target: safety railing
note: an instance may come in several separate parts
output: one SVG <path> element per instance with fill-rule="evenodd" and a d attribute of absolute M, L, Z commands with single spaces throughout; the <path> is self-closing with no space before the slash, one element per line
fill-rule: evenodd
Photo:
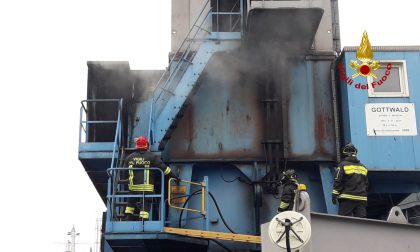
<path fill-rule="evenodd" d="M 173 96 L 176 85 L 169 85 L 172 83 L 176 83 L 176 81 L 183 77 L 180 73 L 182 70 L 182 66 L 192 63 L 192 61 L 195 55 L 195 52 L 204 38 L 207 38 L 210 33 L 210 25 L 209 18 L 211 18 L 210 12 L 211 14 L 210 0 L 208 0 L 205 4 L 194 23 L 187 34 L 177 51 L 173 55 L 169 63 L 167 70 L 163 73 L 156 86 L 153 94 L 154 102 L 155 103 L 162 99 L 162 100 L 166 101 L 165 96 L 169 94 Z"/>
<path fill-rule="evenodd" d="M 151 167 L 153 168 L 109 168 L 107 172 L 109 176 L 108 180 L 107 199 L 107 223 L 112 223 L 112 225 L 107 225 L 107 232 L 138 232 L 159 231 L 163 231 L 165 219 L 164 181 L 164 175 L 161 169 Z M 128 180 L 123 181 L 121 174 L 124 172 L 128 173 L 129 170 L 138 171 L 136 170 L 143 171 L 147 170 L 152 171 L 157 171 L 160 176 L 161 186 L 160 188 L 155 188 L 155 192 L 148 193 L 132 192 L 128 190 Z M 142 219 L 139 226 L 139 218 L 133 221 L 124 221 L 124 213 L 128 198 L 136 198 L 140 202 L 150 204 L 150 212 L 151 214 L 148 220 Z M 154 211 L 155 201 L 158 201 L 158 211 Z M 158 216 L 154 216 L 154 212 L 158 212 Z M 160 192 L 156 192 L 156 189 L 160 189 Z M 150 201 L 146 199 L 152 199 Z"/>
<path fill-rule="evenodd" d="M 152 109 L 155 119 L 159 114 L 164 105 L 168 100 L 172 96 L 176 94 L 174 92 L 189 65 L 193 62 L 195 56 L 203 41 L 210 38 L 212 31 L 216 32 L 220 31 L 217 22 L 215 30 L 212 20 L 214 16 L 218 21 L 220 16 L 225 16 L 230 18 L 228 29 L 223 31 L 227 32 L 236 31 L 239 23 L 242 25 L 243 19 L 243 1 L 238 0 L 232 8 L 230 12 L 219 12 L 211 7 L 210 0 L 207 0 L 201 11 L 177 51 L 173 55 L 166 70 L 162 75 L 155 87 L 153 94 L 153 109 Z"/>
<path fill-rule="evenodd" d="M 175 190 L 171 190 L 174 188 L 174 184 L 175 179 L 171 177 L 168 182 L 168 203 L 169 207 L 174 208 L 180 210 L 195 212 L 199 213 L 203 215 L 206 215 L 206 184 L 204 181 L 200 183 L 193 182 L 184 180 L 180 180 L 179 182 L 175 184 L 179 186 L 179 183 L 184 183 L 189 184 L 195 186 L 201 187 L 201 209 L 194 209 L 185 207 L 181 207 L 174 205 L 175 201 L 179 202 L 178 198 L 179 199 L 184 199 L 192 195 L 178 195 L 178 193 L 176 197 L 171 196 L 173 195 Z M 186 201 L 182 201 L 180 202 L 184 202 Z"/>
<path fill-rule="evenodd" d="M 169 179 L 168 184 L 168 206 L 175 209 L 180 210 L 180 216 L 178 221 L 178 225 L 181 226 L 181 222 L 194 219 L 198 219 L 197 216 L 184 219 L 182 217 L 183 212 L 186 211 L 200 214 L 199 218 L 202 219 L 203 226 L 203 230 L 209 230 L 210 225 L 209 210 L 208 206 L 209 206 L 210 193 L 209 190 L 209 181 L 207 176 L 204 176 L 203 182 L 194 182 L 183 180 L 176 182 L 174 178 Z M 200 205 L 200 209 L 194 209 L 187 206 L 188 202 L 193 196 L 201 193 Z M 200 188 L 189 194 L 183 194 L 179 192 L 173 193 L 178 190 L 171 190 L 175 187 L 180 187 L 182 183 L 189 184 L 190 188 L 189 191 L 191 192 L 193 187 Z M 183 206 L 177 206 L 177 202 L 179 205 Z"/>
<path fill-rule="evenodd" d="M 83 149 L 80 147 L 84 144 L 95 143 L 102 143 L 107 142 L 112 143 L 112 160 L 111 167 L 115 167 L 118 159 L 118 151 L 121 147 L 122 133 L 121 116 L 123 99 L 92 99 L 90 100 L 85 100 L 81 101 L 79 132 L 79 152 Z M 107 108 L 113 108 L 114 105 L 116 109 L 116 118 L 112 120 L 97 119 L 98 115 L 97 110 L 100 110 L 100 106 Z M 98 139 L 98 131 L 101 130 L 114 131 L 115 135 L 111 134 L 111 138 Z M 94 151 L 96 149 L 89 149 Z"/>
<path fill-rule="evenodd" d="M 225 12 L 221 11 L 218 10 L 218 6 L 216 6 L 215 11 L 212 12 L 212 18 L 214 21 L 215 25 L 216 26 L 212 29 L 217 32 L 240 32 L 243 26 L 242 27 L 243 21 L 243 1 L 241 0 L 237 0 L 233 6 L 231 7 L 230 11 Z M 224 22 L 220 22 L 221 19 Z M 224 25 L 219 25 L 222 23 Z M 229 22 L 226 21 L 229 20 Z"/>

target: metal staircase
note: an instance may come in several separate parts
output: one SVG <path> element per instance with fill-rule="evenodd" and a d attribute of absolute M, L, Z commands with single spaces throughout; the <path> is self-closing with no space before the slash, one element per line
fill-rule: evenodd
<path fill-rule="evenodd" d="M 162 150 L 169 139 L 179 120 L 182 116 L 184 107 L 186 107 L 186 102 L 200 82 L 199 79 L 211 57 L 217 52 L 225 51 L 234 49 L 238 47 L 241 36 L 241 32 L 233 32 L 237 26 L 241 25 L 243 12 L 242 1 L 237 2 L 230 12 L 214 12 L 208 0 L 204 6 L 180 47 L 172 57 L 168 67 L 158 82 L 153 93 L 152 110 L 149 127 L 151 134 L 152 145 L 152 150 Z M 212 18 L 222 15 L 229 15 L 230 19 L 229 29 L 225 32 L 220 32 L 212 26 Z"/>

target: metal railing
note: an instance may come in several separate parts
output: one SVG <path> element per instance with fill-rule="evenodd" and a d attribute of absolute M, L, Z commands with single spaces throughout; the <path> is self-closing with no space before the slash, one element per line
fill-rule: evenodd
<path fill-rule="evenodd" d="M 237 30 L 241 31 L 242 26 L 243 22 L 243 3 L 241 0 L 237 0 L 230 10 L 231 11 L 225 12 L 221 12 L 216 9 L 216 11 L 212 13 L 212 16 L 215 16 L 216 20 L 216 26 L 215 31 L 220 32 L 230 32 L 237 31 Z M 219 17 L 229 16 L 229 27 L 228 25 L 226 29 L 221 30 L 219 24 Z M 236 25 L 241 24 L 239 27 Z M 240 11 L 235 11 L 237 9 Z"/>
<path fill-rule="evenodd" d="M 232 8 L 230 12 L 218 12 L 213 9 L 210 4 L 210 0 L 207 0 L 200 13 L 181 44 L 181 45 L 173 55 L 166 70 L 162 75 L 155 87 L 153 94 L 153 104 L 152 102 L 153 119 L 157 117 L 164 105 L 174 93 L 175 90 L 189 65 L 192 64 L 194 58 L 203 41 L 210 38 L 211 31 L 219 31 L 217 22 L 216 30 L 212 28 L 212 19 L 215 15 L 218 21 L 218 16 L 229 16 L 229 27 L 227 32 L 231 32 L 234 31 L 239 23 L 242 25 L 243 19 L 243 5 L 242 1 L 238 0 Z M 163 105 L 157 106 L 158 101 Z M 234 12 L 235 9 L 239 9 L 239 12 Z M 231 18 L 236 16 L 238 18 Z"/>
<path fill-rule="evenodd" d="M 124 213 L 125 205 L 127 198 L 138 198 L 140 203 L 140 201 L 145 198 L 152 199 L 159 199 L 159 214 L 157 219 L 152 215 L 153 219 L 145 220 L 143 218 L 142 222 L 158 222 L 159 228 L 162 231 L 164 226 L 165 220 L 165 211 L 164 188 L 164 175 L 162 170 L 157 168 L 151 167 L 153 168 L 110 168 L 106 170 L 109 176 L 108 180 L 107 197 L 107 222 L 113 221 L 114 222 L 122 222 L 121 214 Z M 139 192 L 132 192 L 128 190 L 127 186 L 120 183 L 121 176 L 121 172 L 129 170 L 134 170 L 132 171 L 141 170 L 149 170 L 158 171 L 160 174 L 161 184 L 160 193 L 152 193 L 142 194 Z M 143 232 L 152 230 L 147 230 L 143 224 L 141 230 L 137 230 Z M 154 204 L 149 202 L 147 203 Z"/>
<path fill-rule="evenodd" d="M 121 117 L 123 99 L 92 99 L 90 100 L 85 100 L 81 101 L 80 115 L 79 134 L 79 150 L 81 149 L 80 146 L 85 143 L 96 143 L 100 141 L 97 141 L 95 132 L 98 125 L 104 125 L 115 124 L 115 134 L 112 141 L 108 142 L 113 142 L 111 167 L 115 167 L 118 156 L 118 151 L 121 147 L 122 133 Z M 117 116 L 116 120 L 90 120 L 89 117 L 91 117 L 90 112 L 89 114 L 91 108 L 94 112 L 98 105 L 99 104 L 103 104 L 105 103 L 109 104 L 114 103 L 117 108 Z"/>
<path fill-rule="evenodd" d="M 203 215 L 206 215 L 207 211 L 206 210 L 206 195 L 207 197 L 206 190 L 206 184 L 204 181 L 200 183 L 183 180 L 178 181 L 180 182 L 201 187 L 201 209 L 195 209 L 184 207 L 180 207 L 173 204 L 173 200 L 179 198 L 186 198 L 193 195 L 192 194 L 179 196 L 175 198 L 172 197 L 172 193 L 173 194 L 171 189 L 173 185 L 174 184 L 170 183 L 176 179 L 172 178 L 168 180 L 168 206 L 175 209 L 189 211 L 199 213 Z"/>
<path fill-rule="evenodd" d="M 178 49 L 172 57 L 166 70 L 162 75 L 157 84 L 153 93 L 154 103 L 156 103 L 160 99 L 165 99 L 161 97 L 163 93 L 168 93 L 172 95 L 174 94 L 173 92 L 176 87 L 175 85 L 169 86 L 172 81 L 176 82 L 174 78 L 181 78 L 183 77 L 178 75 L 181 70 L 181 66 L 192 63 L 194 56 L 194 51 L 200 46 L 196 44 L 200 42 L 199 38 L 207 38 L 210 33 L 209 28 L 202 25 L 207 24 L 212 24 L 208 20 L 209 16 L 211 18 L 210 14 L 212 10 L 210 6 L 210 0 L 208 0 L 203 7 L 197 18 L 186 36 Z M 208 11 L 204 10 L 208 9 Z"/>

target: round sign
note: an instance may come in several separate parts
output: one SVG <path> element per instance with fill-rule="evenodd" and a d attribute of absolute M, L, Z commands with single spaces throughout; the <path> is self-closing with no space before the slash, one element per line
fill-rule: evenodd
<path fill-rule="evenodd" d="M 291 225 L 289 233 L 290 249 L 296 250 L 304 247 L 309 240 L 311 235 L 311 227 L 309 222 L 305 216 L 297 212 L 293 211 L 286 211 L 278 214 L 272 219 L 269 225 L 269 236 L 273 243 L 282 248 L 286 249 L 286 225 Z"/>

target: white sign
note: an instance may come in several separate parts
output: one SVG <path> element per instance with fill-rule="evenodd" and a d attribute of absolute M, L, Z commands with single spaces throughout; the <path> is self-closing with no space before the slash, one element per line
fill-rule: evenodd
<path fill-rule="evenodd" d="M 414 103 L 370 103 L 365 105 L 366 118 L 367 134 L 369 136 L 417 136 L 417 131 L 415 109 Z"/>

